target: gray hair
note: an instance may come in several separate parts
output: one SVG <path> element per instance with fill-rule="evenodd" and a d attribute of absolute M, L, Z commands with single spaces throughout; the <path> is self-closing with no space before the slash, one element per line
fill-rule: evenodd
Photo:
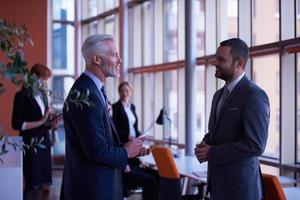
<path fill-rule="evenodd" d="M 114 40 L 112 36 L 107 34 L 95 34 L 86 38 L 82 46 L 81 51 L 87 66 L 89 66 L 92 62 L 92 57 L 94 53 L 105 54 L 108 50 L 108 46 L 104 43 L 109 40 L 113 41 Z"/>

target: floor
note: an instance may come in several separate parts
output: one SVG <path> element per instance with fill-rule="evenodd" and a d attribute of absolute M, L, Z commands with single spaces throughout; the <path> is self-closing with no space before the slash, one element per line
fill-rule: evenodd
<path fill-rule="evenodd" d="M 44 198 L 43 200 L 59 200 L 61 186 L 62 180 L 62 171 L 53 171 L 53 184 L 50 188 L 49 192 L 49 196 Z M 124 200 L 142 200 L 142 198 L 141 194 L 133 194 L 128 198 L 124 198 Z"/>

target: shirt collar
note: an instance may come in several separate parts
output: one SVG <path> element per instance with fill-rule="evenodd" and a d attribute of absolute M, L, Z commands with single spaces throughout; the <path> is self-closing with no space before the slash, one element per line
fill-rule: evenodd
<path fill-rule="evenodd" d="M 245 75 L 244 71 L 240 76 L 233 81 L 226 85 L 226 86 L 229 91 L 229 93 L 233 90 L 238 83 L 243 77 Z"/>
<path fill-rule="evenodd" d="M 102 94 L 101 89 L 103 85 L 102 81 L 93 74 L 93 73 L 86 69 L 84 72 L 84 74 L 88 76 L 88 77 L 92 79 L 92 80 L 95 84 L 100 92 L 101 92 Z"/>
<path fill-rule="evenodd" d="M 122 101 L 121 102 L 124 108 L 127 108 L 131 106 L 130 102 L 126 103 Z"/>

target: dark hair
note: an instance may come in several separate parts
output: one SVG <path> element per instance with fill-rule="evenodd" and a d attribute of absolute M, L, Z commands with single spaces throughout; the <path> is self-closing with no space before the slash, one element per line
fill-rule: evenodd
<path fill-rule="evenodd" d="M 246 64 L 247 60 L 249 56 L 249 50 L 247 44 L 242 40 L 238 38 L 232 38 L 221 42 L 220 45 L 221 46 L 228 46 L 232 49 L 230 51 L 232 55 L 232 59 L 235 60 L 241 57 L 245 60 L 245 64 Z M 244 64 L 244 68 L 245 66 Z"/>
<path fill-rule="evenodd" d="M 52 74 L 50 69 L 46 66 L 43 64 L 37 63 L 33 65 L 30 71 L 32 73 L 30 74 L 35 74 L 39 77 L 44 78 L 49 78 Z"/>
<path fill-rule="evenodd" d="M 122 88 L 125 86 L 128 86 L 131 90 L 132 88 L 129 82 L 125 81 L 124 81 L 120 83 L 118 89 L 119 93 L 120 93 Z"/>

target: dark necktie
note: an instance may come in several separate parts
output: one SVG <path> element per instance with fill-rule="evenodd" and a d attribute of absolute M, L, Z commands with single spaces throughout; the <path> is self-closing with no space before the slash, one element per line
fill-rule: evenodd
<path fill-rule="evenodd" d="M 107 109 L 108 107 L 108 100 L 105 87 L 104 88 L 104 84 L 101 88 L 101 91 L 103 95 L 105 101 L 105 105 Z"/>
<path fill-rule="evenodd" d="M 228 95 L 229 91 L 227 87 L 225 85 L 223 88 L 223 91 L 220 98 L 219 99 L 217 106 L 217 110 L 216 115 L 217 119 L 219 118 L 220 112 L 225 102 L 226 98 Z"/>

